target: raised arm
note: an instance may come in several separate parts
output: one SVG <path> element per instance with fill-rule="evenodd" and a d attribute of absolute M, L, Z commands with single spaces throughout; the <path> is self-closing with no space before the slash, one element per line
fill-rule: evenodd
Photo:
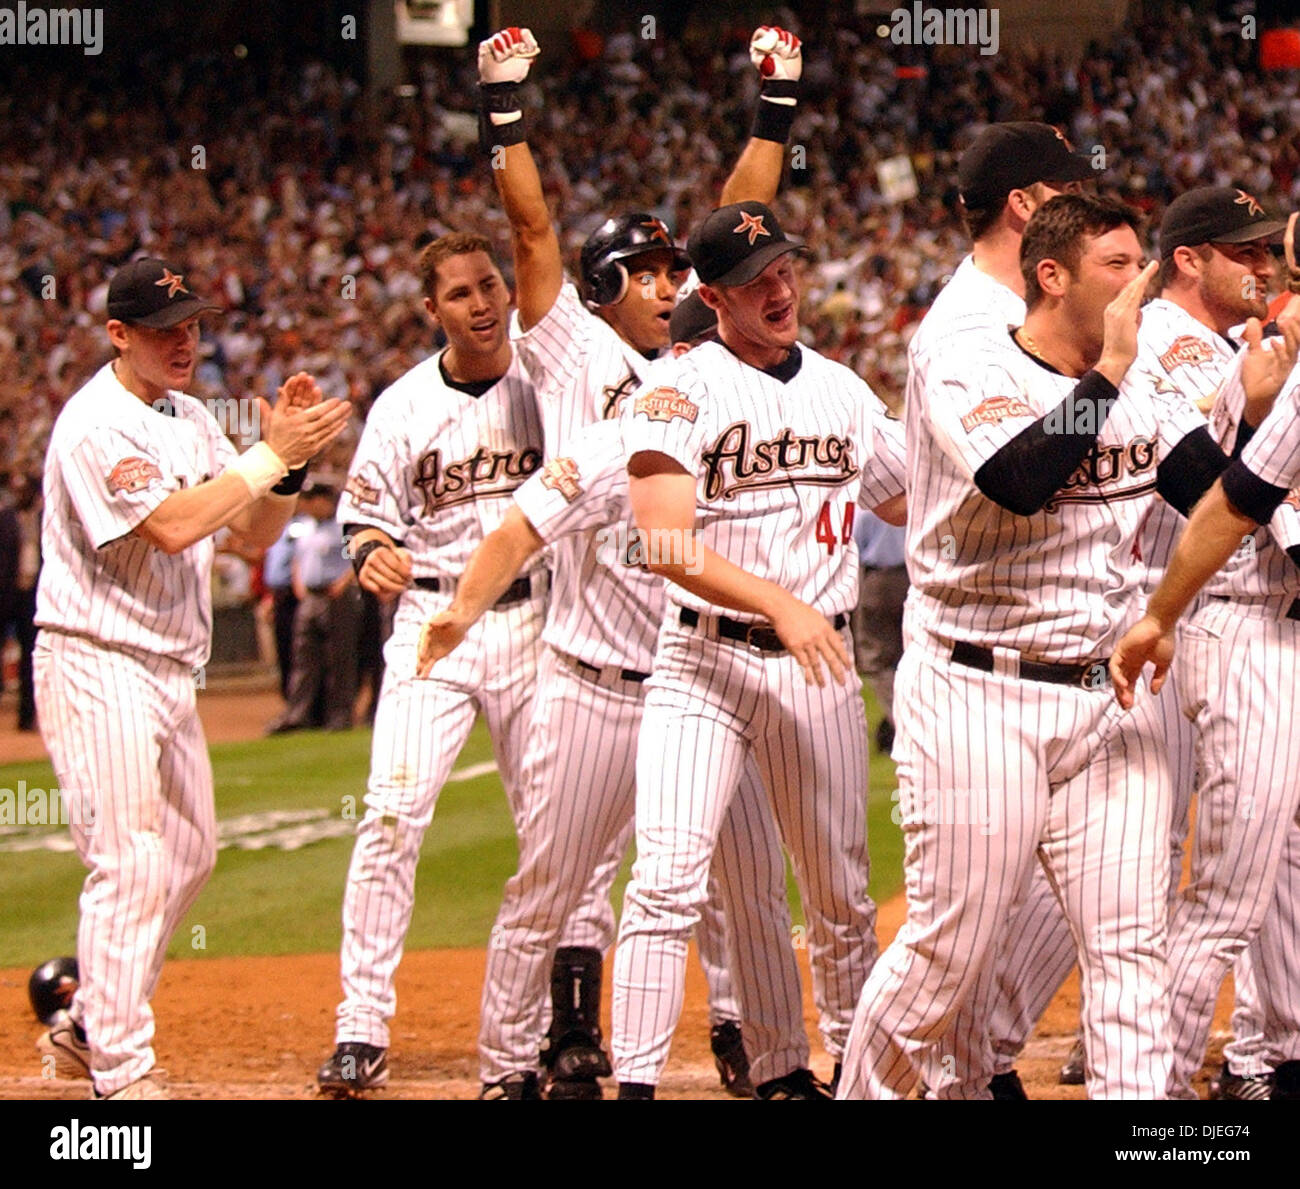
<path fill-rule="evenodd" d="M 724 186 L 719 201 L 720 206 L 750 200 L 771 204 L 776 197 L 784 164 L 785 146 L 795 114 L 802 67 L 801 39 L 781 27 L 762 26 L 755 31 L 750 42 L 750 57 L 764 79 L 751 135 Z"/>
<path fill-rule="evenodd" d="M 494 180 L 510 225 L 516 278 L 516 302 L 521 328 L 526 331 L 542 319 L 557 299 L 564 279 L 560 243 L 546 204 L 539 173 L 526 139 L 526 125 L 517 93 L 540 49 L 530 30 L 513 27 L 500 31 L 480 44 L 478 58 L 481 112 L 479 140 L 491 164 Z"/>

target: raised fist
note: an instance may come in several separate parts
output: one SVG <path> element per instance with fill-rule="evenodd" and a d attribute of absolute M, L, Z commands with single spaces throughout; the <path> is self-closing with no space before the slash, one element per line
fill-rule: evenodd
<path fill-rule="evenodd" d="M 541 51 L 531 31 L 526 28 L 510 27 L 496 33 L 480 43 L 478 55 L 479 82 L 484 84 L 507 83 L 522 83 L 527 76 L 532 61 Z"/>
<path fill-rule="evenodd" d="M 749 48 L 751 58 L 764 80 L 781 80 L 798 81 L 801 76 L 802 64 L 801 41 L 796 35 L 780 27 L 772 26 L 761 26 L 753 34 Z"/>

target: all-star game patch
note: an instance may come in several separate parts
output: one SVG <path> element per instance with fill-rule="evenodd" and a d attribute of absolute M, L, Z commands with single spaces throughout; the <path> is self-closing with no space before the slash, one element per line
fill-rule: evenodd
<path fill-rule="evenodd" d="M 146 458 L 138 457 L 129 457 L 121 460 L 113 468 L 108 477 L 108 486 L 111 493 L 123 492 L 131 494 L 141 491 L 153 482 L 162 478 L 161 472 L 155 464 Z"/>

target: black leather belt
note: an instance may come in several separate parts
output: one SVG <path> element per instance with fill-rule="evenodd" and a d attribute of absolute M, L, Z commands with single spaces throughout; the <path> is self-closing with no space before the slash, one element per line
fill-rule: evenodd
<path fill-rule="evenodd" d="M 524 575 L 513 582 L 493 605 L 494 608 L 504 608 L 521 602 L 531 597 L 532 591 L 532 584 L 530 575 Z M 437 592 L 444 589 L 449 591 L 453 589 L 454 584 L 449 581 L 444 581 L 436 577 L 416 578 L 412 584 L 419 589 Z"/>
<path fill-rule="evenodd" d="M 718 638 L 743 644 L 760 652 L 779 653 L 788 651 L 777 633 L 771 626 L 740 621 L 727 616 L 717 616 L 714 621 L 717 626 Z M 690 608 L 681 608 L 680 622 L 684 627 L 695 628 L 700 624 L 701 617 L 698 611 Z M 835 630 L 841 630 L 848 624 L 848 615 L 839 612 L 830 622 Z"/>
<path fill-rule="evenodd" d="M 1300 620 L 1300 598 L 1296 598 L 1290 605 L 1284 614 L 1284 618 L 1291 620 Z M 1233 601 L 1230 596 L 1212 595 L 1209 600 L 1219 602 L 1229 602 Z"/>
<path fill-rule="evenodd" d="M 573 666 L 581 673 L 597 680 L 608 670 L 612 670 L 612 666 L 607 668 L 592 665 L 575 657 L 567 657 Z M 630 669 L 624 668 L 616 671 L 618 676 L 625 681 L 639 684 L 643 683 L 649 679 L 650 674 Z"/>
<path fill-rule="evenodd" d="M 1048 663 L 1022 659 L 1018 663 L 1018 674 L 1022 679 L 1076 687 L 1091 690 L 1102 688 L 1109 680 L 1108 659 L 1078 663 Z M 968 642 L 958 641 L 953 646 L 950 656 L 952 662 L 986 672 L 995 672 L 995 657 L 993 651 Z"/>

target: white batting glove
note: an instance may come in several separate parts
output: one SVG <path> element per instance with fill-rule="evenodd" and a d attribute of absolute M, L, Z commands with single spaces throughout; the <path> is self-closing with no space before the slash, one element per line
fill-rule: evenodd
<path fill-rule="evenodd" d="M 533 59 L 539 55 L 540 49 L 531 31 L 527 28 L 509 27 L 494 34 L 479 44 L 478 59 L 479 81 L 484 84 L 507 83 L 521 83 L 526 79 Z"/>
<path fill-rule="evenodd" d="M 802 68 L 801 39 L 789 31 L 777 26 L 761 26 L 753 34 L 749 48 L 750 56 L 764 81 L 774 80 L 794 82 L 800 80 Z"/>

